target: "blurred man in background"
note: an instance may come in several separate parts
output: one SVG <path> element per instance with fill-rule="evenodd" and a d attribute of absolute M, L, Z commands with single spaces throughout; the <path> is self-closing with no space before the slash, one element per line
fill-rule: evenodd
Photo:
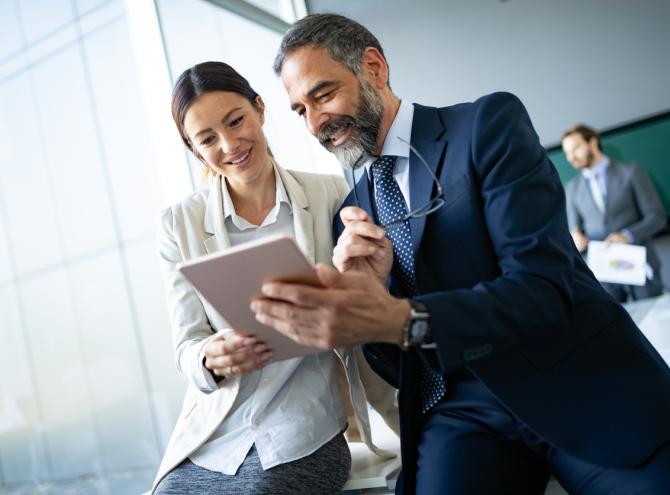
<path fill-rule="evenodd" d="M 574 241 L 579 251 L 585 254 L 589 240 L 641 245 L 647 247 L 647 280 L 644 286 L 603 283 L 605 289 L 620 302 L 658 296 L 663 291 L 658 258 L 650 243 L 651 238 L 666 226 L 667 218 L 657 193 L 646 172 L 637 164 L 626 164 L 612 160 L 602 152 L 600 137 L 596 131 L 584 125 L 577 125 L 564 133 L 561 143 L 567 159 L 580 174 L 566 185 L 568 223 Z"/>

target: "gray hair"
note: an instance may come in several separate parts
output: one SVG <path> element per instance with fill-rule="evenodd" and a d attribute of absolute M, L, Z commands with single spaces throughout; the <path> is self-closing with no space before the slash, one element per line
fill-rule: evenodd
<path fill-rule="evenodd" d="M 334 14 L 311 14 L 296 22 L 291 26 L 282 39 L 279 49 L 274 61 L 273 68 L 275 75 L 280 76 L 281 70 L 286 57 L 295 50 L 304 46 L 324 47 L 332 59 L 345 65 L 356 75 L 360 77 L 361 73 L 360 66 L 364 50 L 368 47 L 376 48 L 385 59 L 384 52 L 377 38 L 362 25 L 346 17 Z"/>

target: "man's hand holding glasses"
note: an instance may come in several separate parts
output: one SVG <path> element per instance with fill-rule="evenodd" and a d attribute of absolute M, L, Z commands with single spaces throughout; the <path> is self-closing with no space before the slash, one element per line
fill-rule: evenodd
<path fill-rule="evenodd" d="M 352 271 L 369 274 L 375 277 L 381 284 L 385 285 L 393 263 L 393 248 L 384 228 L 374 224 L 365 210 L 352 206 L 341 209 L 340 217 L 345 227 L 337 242 L 333 254 L 333 264 L 341 273 Z"/>

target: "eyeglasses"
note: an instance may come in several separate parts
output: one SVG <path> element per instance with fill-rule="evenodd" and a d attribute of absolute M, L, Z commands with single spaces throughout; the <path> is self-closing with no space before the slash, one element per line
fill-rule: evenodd
<path fill-rule="evenodd" d="M 423 205 L 409 212 L 397 220 L 386 224 L 379 224 L 387 231 L 401 228 L 409 219 L 424 217 L 436 211 L 445 204 L 443 189 L 438 179 L 433 171 L 426 161 L 416 148 L 407 141 L 397 135 L 397 139 L 408 145 L 411 151 L 416 155 L 419 160 L 426 168 L 433 179 L 436 186 L 436 194 L 432 197 Z M 358 166 L 363 156 L 361 156 L 351 169 L 354 196 L 357 207 L 360 207 L 357 194 L 354 171 Z"/>

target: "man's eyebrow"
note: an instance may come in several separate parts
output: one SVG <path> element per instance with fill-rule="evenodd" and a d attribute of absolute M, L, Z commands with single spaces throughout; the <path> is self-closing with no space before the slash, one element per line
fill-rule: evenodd
<path fill-rule="evenodd" d="M 315 94 L 327 87 L 334 85 L 336 81 L 320 81 L 311 88 L 307 92 L 305 96 L 308 98 L 312 98 Z M 291 111 L 295 111 L 298 104 L 291 104 Z"/>
<path fill-rule="evenodd" d="M 234 108 L 228 112 L 226 114 L 221 121 L 222 122 L 226 122 L 230 115 L 236 111 L 241 109 L 243 107 L 237 107 L 235 108 Z M 213 129 L 210 128 L 206 128 L 208 129 L 203 129 L 196 133 L 194 137 L 200 136 L 198 135 L 209 132 Z"/>

